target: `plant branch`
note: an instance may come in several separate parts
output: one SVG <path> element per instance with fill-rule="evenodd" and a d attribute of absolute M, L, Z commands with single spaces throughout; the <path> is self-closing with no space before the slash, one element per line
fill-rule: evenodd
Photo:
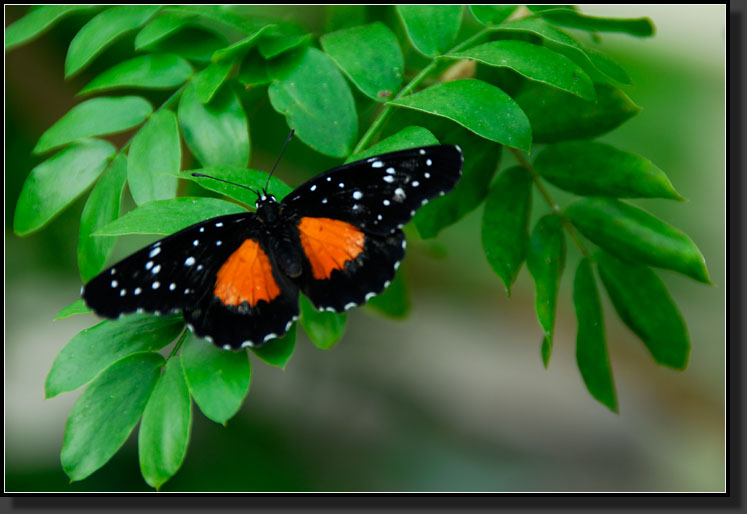
<path fill-rule="evenodd" d="M 563 225 L 569 236 L 579 248 L 584 257 L 593 260 L 591 255 L 568 218 L 567 218 L 558 205 L 554 200 L 541 181 L 539 175 L 533 167 L 518 149 L 510 148 L 512 153 L 521 166 L 527 170 L 531 175 L 534 183 L 536 187 L 551 208 L 555 215 L 559 216 Z"/>

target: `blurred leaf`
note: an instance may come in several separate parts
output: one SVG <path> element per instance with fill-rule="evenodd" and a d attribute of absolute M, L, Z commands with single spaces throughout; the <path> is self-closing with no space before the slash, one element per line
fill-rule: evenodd
<path fill-rule="evenodd" d="M 249 161 L 250 147 L 248 121 L 242 106 L 235 92 L 230 87 L 222 88 L 208 104 L 201 103 L 193 84 L 184 90 L 178 109 L 178 116 L 184 139 L 190 150 L 203 166 L 222 165 L 245 167 Z"/>
<path fill-rule="evenodd" d="M 145 24 L 161 7 L 152 5 L 123 5 L 108 8 L 96 16 L 80 29 L 71 42 L 68 51 L 65 64 L 65 77 L 68 78 L 82 69 L 94 58 L 123 35 Z"/>
<path fill-rule="evenodd" d="M 342 30 L 321 36 L 320 42 L 324 50 L 360 91 L 375 101 L 383 102 L 400 89 L 402 81 L 404 62 L 401 50 L 396 37 L 387 26 L 380 22 Z"/>
<path fill-rule="evenodd" d="M 270 59 L 309 43 L 311 39 L 311 35 L 306 33 L 303 29 L 292 23 L 283 23 L 265 32 L 260 39 L 258 43 L 258 48 L 260 55 L 266 59 Z"/>
<path fill-rule="evenodd" d="M 606 18 L 583 15 L 573 10 L 565 9 L 553 9 L 543 11 L 541 15 L 545 19 L 554 24 L 592 32 L 612 32 L 625 33 L 633 36 L 642 37 L 651 37 L 654 33 L 654 28 L 653 24 L 649 18 Z"/>
<path fill-rule="evenodd" d="M 60 310 L 54 319 L 54 321 L 60 320 L 74 315 L 83 314 L 93 313 L 93 311 L 88 308 L 85 304 L 85 302 L 81 299 L 76 300 L 76 301 Z"/>
<path fill-rule="evenodd" d="M 199 101 L 204 104 L 210 102 L 220 87 L 227 78 L 233 66 L 234 61 L 226 59 L 211 64 L 196 75 L 192 81 L 191 87 L 193 87 Z"/>
<path fill-rule="evenodd" d="M 101 177 L 90 194 L 81 215 L 78 243 L 78 265 L 81 278 L 85 283 L 102 270 L 114 247 L 115 240 L 111 238 L 104 238 L 91 236 L 96 230 L 117 218 L 120 212 L 120 204 L 127 177 L 127 158 L 123 155 L 119 155 L 111 164 Z"/>
<path fill-rule="evenodd" d="M 416 50 L 430 58 L 442 54 L 454 45 L 462 20 L 463 10 L 461 5 L 398 5 L 396 9 L 404 24 L 409 39 Z"/>
<path fill-rule="evenodd" d="M 591 101 L 595 100 L 595 92 L 593 83 L 586 73 L 572 61 L 566 57 L 544 47 L 517 40 L 502 40 L 489 42 L 463 51 L 448 54 L 448 58 L 467 59 L 473 59 L 492 66 L 509 68 L 533 81 L 541 82 L 553 87 L 570 92 L 580 97 Z"/>
<path fill-rule="evenodd" d="M 218 181 L 207 178 L 193 177 L 191 173 L 200 173 L 257 189 L 262 190 L 267 182 L 268 174 L 262 171 L 226 166 L 213 166 L 190 171 L 179 175 L 181 177 L 195 182 L 205 188 L 225 195 L 253 208 L 257 199 L 257 195 L 251 191 Z M 274 175 L 269 181 L 268 192 L 276 196 L 278 202 L 293 190 Z"/>
<path fill-rule="evenodd" d="M 347 313 L 321 312 L 316 310 L 309 300 L 304 295 L 300 295 L 300 306 L 301 314 L 300 323 L 308 337 L 316 347 L 322 350 L 327 350 L 333 347 L 342 337 L 345 331 L 347 317 Z"/>
<path fill-rule="evenodd" d="M 654 271 L 645 266 L 631 264 L 621 261 L 605 252 L 599 252 L 596 256 L 600 276 L 619 316 L 625 323 L 644 343 L 657 363 L 677 369 L 684 369 L 687 365 L 690 349 L 690 345 L 686 326 L 675 304 L 671 298 L 664 284 Z"/>
<path fill-rule="evenodd" d="M 475 19 L 484 25 L 496 25 L 501 23 L 507 19 L 517 8 L 517 5 L 470 5 L 469 8 Z"/>
<path fill-rule="evenodd" d="M 148 484 L 157 489 L 177 472 L 185 457 L 189 441 L 192 417 L 191 398 L 182 367 L 180 359 L 171 357 L 167 362 L 163 373 L 157 383 L 144 410 L 138 434 L 138 449 L 140 466 L 143 477 Z"/>
<path fill-rule="evenodd" d="M 100 236 L 115 236 L 133 234 L 149 234 L 168 235 L 206 219 L 224 215 L 240 213 L 246 210 L 237 204 L 214 198 L 190 197 L 181 197 L 172 199 L 152 201 L 140 206 L 96 231 L 93 235 Z"/>
<path fill-rule="evenodd" d="M 617 127 L 642 110 L 630 100 L 624 92 L 608 84 L 598 83 L 595 85 L 597 100 L 594 102 L 586 101 L 578 97 L 550 87 L 535 85 L 526 88 L 517 95 L 516 101 L 531 122 L 534 143 L 551 143 L 568 140 L 583 139 L 591 139 L 604 134 Z"/>
<path fill-rule="evenodd" d="M 411 305 L 409 292 L 406 280 L 401 270 L 396 273 L 396 274 L 390 285 L 380 294 L 371 298 L 365 305 L 370 308 L 391 318 L 400 319 L 407 317 L 410 311 Z"/>
<path fill-rule="evenodd" d="M 587 388 L 594 398 L 614 412 L 619 412 L 610 362 L 606 345 L 601 306 L 589 259 L 583 259 L 578 266 L 574 281 L 573 297 L 578 323 L 576 354 L 577 365 Z"/>
<path fill-rule="evenodd" d="M 272 106 L 279 113 L 285 116 L 289 127 L 295 129 L 297 137 L 313 149 L 325 155 L 342 158 L 348 155 L 356 138 L 358 121 L 352 94 L 344 78 L 327 56 L 316 48 L 309 48 L 298 65 L 284 79 L 273 82 L 269 87 L 269 95 Z"/>
<path fill-rule="evenodd" d="M 584 198 L 575 202 L 566 209 L 566 213 L 576 227 L 588 238 L 603 249 L 624 260 L 677 271 L 701 282 L 710 283 L 704 259 L 697 247 L 687 235 L 643 210 L 634 206 L 614 199 L 598 198 Z"/>
<path fill-rule="evenodd" d="M 57 356 L 45 381 L 45 398 L 51 398 L 59 394 L 77 389 L 88 382 L 113 363 L 133 353 L 157 351 L 172 342 L 184 328 L 184 321 L 180 316 L 162 317 L 143 314 L 131 314 L 116 320 L 107 320 L 80 332 L 70 340 Z"/>
<path fill-rule="evenodd" d="M 527 9 L 535 13 L 539 13 L 545 11 L 557 9 L 563 9 L 576 10 L 577 8 L 576 6 L 572 5 L 550 4 L 552 5 L 533 5 L 529 4 L 531 5 L 526 5 Z"/>
<path fill-rule="evenodd" d="M 365 24 L 367 17 L 367 6 L 363 5 L 354 5 L 333 4 L 329 5 L 325 5 L 324 10 L 325 15 L 323 32 L 328 33 L 343 29 Z"/>
<path fill-rule="evenodd" d="M 534 167 L 541 176 L 559 188 L 581 195 L 588 196 L 592 195 L 631 198 L 663 198 L 684 200 L 675 190 L 664 172 L 647 159 L 632 153 L 619 150 L 609 144 L 587 141 L 576 141 L 554 144 L 544 148 L 534 161 Z"/>
<path fill-rule="evenodd" d="M 85 86 L 78 94 L 85 94 L 119 88 L 133 88 L 166 89 L 178 86 L 185 82 L 193 74 L 193 69 L 189 62 L 179 56 L 171 54 L 150 54 L 137 57 L 118 64 L 99 75 Z"/>
<path fill-rule="evenodd" d="M 473 79 L 463 79 L 444 83 L 439 83 L 418 92 L 390 102 L 389 104 L 413 109 L 448 118 L 456 122 L 475 133 L 487 139 L 513 147 L 528 151 L 531 146 L 531 129 L 529 121 L 514 100 L 501 90 L 485 82 Z"/>
<path fill-rule="evenodd" d="M 24 236 L 40 229 L 84 192 L 98 177 L 106 167 L 115 149 L 110 143 L 96 139 L 80 141 L 61 151 L 35 167 L 25 181 L 17 202 L 14 219 L 14 230 L 17 235 Z"/>
<path fill-rule="evenodd" d="M 501 171 L 487 197 L 482 218 L 482 242 L 486 257 L 493 270 L 502 280 L 506 287 L 507 295 L 510 295 L 510 288 L 516 277 L 524 260 L 529 238 L 528 227 L 531 208 L 531 197 L 532 177 L 522 168 L 517 166 Z"/>
<path fill-rule="evenodd" d="M 420 235 L 423 239 L 434 238 L 446 227 L 458 221 L 478 207 L 487 196 L 491 181 L 496 173 L 501 154 L 501 146 L 484 140 L 460 128 L 458 132 L 459 136 L 454 139 L 444 139 L 443 143 L 458 144 L 462 150 L 464 157 L 462 176 L 454 189 L 445 196 L 435 198 L 418 210 L 414 218 L 414 222 Z"/>
<path fill-rule="evenodd" d="M 191 21 L 189 17 L 182 16 L 177 14 L 160 12 L 158 16 L 152 19 L 140 30 L 135 39 L 135 49 L 140 50 L 159 42 L 172 35 Z"/>
<path fill-rule="evenodd" d="M 294 324 L 288 332 L 283 337 L 269 340 L 260 346 L 250 348 L 252 352 L 269 365 L 279 367 L 284 370 L 294 351 L 296 340 L 296 325 Z"/>
<path fill-rule="evenodd" d="M 530 238 L 527 253 L 527 267 L 534 280 L 536 296 L 535 305 L 538 320 L 544 333 L 541 351 L 544 367 L 548 366 L 552 348 L 556 307 L 559 284 L 564 269 L 566 249 L 562 223 L 560 217 L 554 214 L 549 214 L 542 217 L 535 226 Z"/>
<path fill-rule="evenodd" d="M 90 99 L 77 105 L 70 110 L 41 136 L 32 153 L 39 154 L 82 138 L 117 133 L 134 127 L 144 122 L 152 112 L 152 108 L 149 102 L 139 96 L 125 96 L 121 97 L 103 97 Z"/>
<path fill-rule="evenodd" d="M 154 200 L 163 200 L 175 197 L 178 181 L 176 177 L 168 175 L 178 172 L 181 166 L 181 144 L 176 116 L 171 110 L 160 110 L 154 114 L 144 126 L 135 136 L 130 146 L 127 170 L 129 189 L 137 205 L 141 205 Z"/>
<path fill-rule="evenodd" d="M 193 398 L 205 416 L 215 422 L 224 424 L 238 411 L 249 389 L 250 379 L 250 363 L 247 352 L 243 350 L 235 352 L 223 350 L 208 342 L 190 334 L 181 349 L 181 360 L 189 388 Z"/>
<path fill-rule="evenodd" d="M 119 360 L 104 371 L 86 390 L 77 400 L 67 421 L 62 447 L 61 458 L 63 469 L 72 481 L 82 480 L 105 464 L 124 443 L 140 417 L 159 377 L 164 360 L 159 354 L 146 352 L 134 354 Z"/>
<path fill-rule="evenodd" d="M 395 151 L 424 146 L 438 145 L 440 143 L 431 132 L 424 128 L 416 126 L 409 126 L 394 134 L 365 150 L 359 153 L 352 155 L 345 161 L 346 163 L 364 159 L 373 156 Z"/>
<path fill-rule="evenodd" d="M 84 10 L 89 10 L 98 7 L 94 5 L 42 5 L 35 9 L 31 9 L 20 19 L 8 26 L 5 30 L 5 53 L 16 47 L 28 42 L 41 35 L 52 27 L 63 18 L 73 13 Z"/>
<path fill-rule="evenodd" d="M 494 31 L 509 33 L 532 34 L 541 38 L 549 48 L 565 55 L 581 66 L 590 65 L 598 71 L 624 83 L 630 83 L 629 79 L 625 80 L 626 75 L 621 77 L 621 69 L 608 58 L 598 59 L 598 54 L 585 48 L 569 35 L 538 18 L 523 18 L 493 27 Z"/>
<path fill-rule="evenodd" d="M 632 80 L 623 68 L 613 60 L 607 56 L 591 48 L 585 47 L 584 52 L 597 70 L 619 82 L 627 85 L 632 84 Z"/>

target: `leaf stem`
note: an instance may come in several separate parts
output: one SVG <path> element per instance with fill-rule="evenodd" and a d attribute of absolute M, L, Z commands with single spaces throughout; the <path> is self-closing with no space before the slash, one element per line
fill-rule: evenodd
<path fill-rule="evenodd" d="M 569 220 L 552 197 L 541 181 L 539 175 L 533 167 L 520 151 L 514 148 L 510 148 L 512 153 L 521 166 L 527 170 L 532 176 L 533 181 L 536 187 L 554 213 L 560 218 L 563 225 L 569 236 L 579 248 L 583 256 L 593 261 L 593 258 Z"/>
<path fill-rule="evenodd" d="M 173 357 L 178 351 L 187 337 L 189 333 L 189 329 L 185 326 L 185 328 L 177 342 L 166 360 L 167 361 Z"/>
<path fill-rule="evenodd" d="M 392 114 L 395 106 L 388 102 L 366 132 L 356 145 L 351 153 L 353 155 L 361 152 L 370 142 L 373 137 Z M 425 78 L 436 69 L 440 56 L 435 56 L 428 65 L 424 68 L 402 89 L 395 96 L 392 100 L 396 100 L 408 94 L 419 85 L 420 85 Z M 459 51 L 471 44 L 488 33 L 490 29 L 486 27 L 449 50 L 444 55 Z"/>

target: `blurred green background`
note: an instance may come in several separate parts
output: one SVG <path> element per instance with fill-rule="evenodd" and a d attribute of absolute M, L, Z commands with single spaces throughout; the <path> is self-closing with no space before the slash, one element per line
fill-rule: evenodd
<path fill-rule="evenodd" d="M 585 13 L 625 17 L 650 16 L 658 29 L 654 38 L 641 40 L 621 35 L 602 35 L 602 49 L 624 66 L 635 82 L 624 90 L 644 111 L 602 140 L 647 157 L 666 172 L 687 202 L 652 200 L 636 202 L 688 233 L 704 254 L 714 286 L 704 286 L 674 273 L 660 272 L 689 326 L 693 352 L 684 373 L 657 366 L 635 336 L 618 320 L 605 296 L 605 323 L 621 414 L 615 415 L 590 397 L 576 368 L 574 352 L 576 323 L 570 297 L 577 255 L 570 251 L 559 299 L 556 340 L 549 368 L 544 370 L 539 353 L 541 333 L 534 314 L 533 284 L 524 268 L 509 299 L 484 258 L 480 242 L 480 209 L 442 233 L 437 241 L 446 256 L 436 256 L 431 245 L 411 239 L 404 268 L 411 290 L 412 312 L 405 321 L 393 321 L 362 308 L 351 313 L 345 338 L 329 352 L 319 351 L 303 335 L 285 372 L 253 359 L 252 387 L 241 411 L 224 427 L 208 421 L 195 407 L 191 444 L 181 471 L 163 487 L 163 491 L 724 491 L 725 479 L 725 5 L 681 6 L 581 6 Z M 78 78 L 63 81 L 64 59 L 69 41 L 87 17 L 74 15 L 41 38 L 6 55 L 5 226 L 5 407 L 6 491 L 147 491 L 138 469 L 136 433 L 106 466 L 82 482 L 70 484 L 58 460 L 65 421 L 78 392 L 44 401 L 42 385 L 56 355 L 74 334 L 96 322 L 90 314 L 52 322 L 59 309 L 77 299 L 80 283 L 76 264 L 77 224 L 84 202 L 76 203 L 40 233 L 21 239 L 12 233 L 12 217 L 20 189 L 31 168 L 42 160 L 30 153 L 40 134 L 79 101 L 74 94 L 113 61 L 131 53 L 132 36 L 111 48 Z M 254 168 L 269 169 L 286 134 L 288 125 L 265 102 L 249 112 Z M 292 185 L 335 164 L 293 141 L 277 174 Z M 325 7 L 272 7 L 271 15 L 295 20 L 319 36 L 325 25 Z M 117 257 L 123 256 L 140 244 L 126 238 L 118 243 Z M 26 7 L 6 7 L 6 25 L 21 17 Z M 568 198 L 553 189 L 562 206 Z M 113 138 L 120 145 L 127 135 Z"/>

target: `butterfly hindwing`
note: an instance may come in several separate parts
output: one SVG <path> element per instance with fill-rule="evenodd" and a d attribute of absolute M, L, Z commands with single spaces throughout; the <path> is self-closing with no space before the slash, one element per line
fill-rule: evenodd
<path fill-rule="evenodd" d="M 410 222 L 416 211 L 429 200 L 450 191 L 461 177 L 462 153 L 457 146 L 440 145 L 405 150 L 384 154 L 347 164 L 319 175 L 306 182 L 283 199 L 282 205 L 300 215 L 331 218 L 348 222 L 369 233 L 386 235 Z"/>

